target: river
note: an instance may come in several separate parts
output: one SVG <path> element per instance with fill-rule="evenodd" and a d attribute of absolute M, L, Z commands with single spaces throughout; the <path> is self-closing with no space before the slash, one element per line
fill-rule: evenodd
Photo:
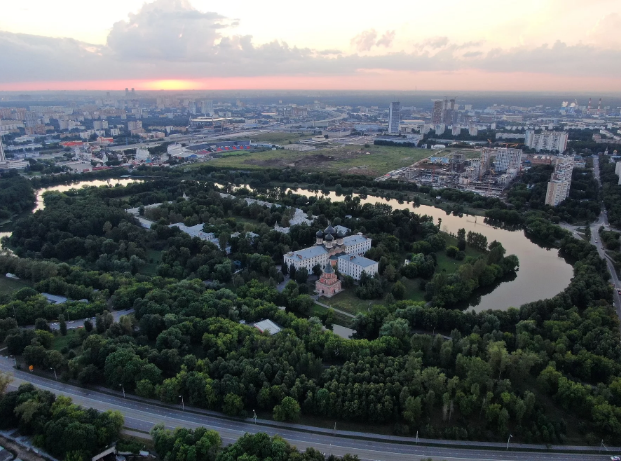
<path fill-rule="evenodd" d="M 518 307 L 523 304 L 555 296 L 568 286 L 573 275 L 573 267 L 558 255 L 558 249 L 548 250 L 537 245 L 526 237 L 523 230 L 513 231 L 491 226 L 485 223 L 483 217 L 447 215 L 444 210 L 424 205 L 416 207 L 410 202 L 401 203 L 397 200 L 371 196 L 361 197 L 361 204 L 369 204 L 381 203 L 390 205 L 394 209 L 408 209 L 418 214 L 431 216 L 436 224 L 442 218 L 442 230 L 456 234 L 458 229 L 462 228 L 485 235 L 489 242 L 496 240 L 502 243 L 508 254 L 514 254 L 519 258 L 520 266 L 516 279 L 501 283 L 490 293 L 482 294 L 471 308 L 478 312 L 490 309 L 505 310 L 511 307 Z M 344 196 L 339 196 L 333 191 L 326 195 L 302 189 L 291 189 L 292 192 L 309 197 L 314 196 L 329 198 L 334 201 L 344 201 Z"/>

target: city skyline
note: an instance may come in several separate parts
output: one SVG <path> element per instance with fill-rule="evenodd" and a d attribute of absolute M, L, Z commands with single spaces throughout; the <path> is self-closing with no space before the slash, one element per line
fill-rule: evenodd
<path fill-rule="evenodd" d="M 621 27 L 621 1 L 601 0 L 587 5 L 576 0 L 518 1 L 491 2 L 486 0 L 417 5 L 405 3 L 395 10 L 352 9 L 350 4 L 333 5 L 321 1 L 312 8 L 301 10 L 279 0 L 258 4 L 245 1 L 221 4 L 200 0 L 110 1 L 105 10 L 95 12 L 81 1 L 63 0 L 52 5 L 38 0 L 31 0 L 5 6 L 0 23 L 0 90 L 7 91 L 135 88 L 141 90 L 312 89 L 337 90 L 393 90 L 618 91 L 621 86 L 621 40 L 617 32 Z"/>

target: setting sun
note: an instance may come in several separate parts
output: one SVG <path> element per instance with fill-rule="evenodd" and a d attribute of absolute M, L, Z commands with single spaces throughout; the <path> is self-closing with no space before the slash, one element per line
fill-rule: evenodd
<path fill-rule="evenodd" d="M 144 89 L 155 90 L 184 90 L 197 89 L 198 85 L 194 82 L 189 80 L 182 80 L 171 79 L 167 80 L 158 80 L 144 83 Z"/>

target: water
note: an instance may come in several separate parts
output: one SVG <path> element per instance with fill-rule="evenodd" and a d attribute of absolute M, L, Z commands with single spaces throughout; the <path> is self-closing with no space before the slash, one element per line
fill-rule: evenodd
<path fill-rule="evenodd" d="M 125 186 L 131 183 L 141 181 L 143 181 L 139 179 L 124 178 L 124 179 L 97 180 L 89 181 L 81 181 L 66 185 L 61 185 L 38 189 L 36 195 L 36 205 L 32 212 L 44 209 L 45 205 L 43 197 L 43 193 L 50 191 L 66 192 L 72 189 L 77 189 L 87 187 L 112 186 L 112 187 L 118 184 Z M 0 240 L 4 237 L 10 237 L 12 232 L 0 232 Z"/>
<path fill-rule="evenodd" d="M 462 228 L 485 235 L 489 243 L 495 240 L 500 241 L 507 251 L 507 255 L 514 254 L 519 258 L 520 268 L 515 279 L 500 284 L 491 293 L 483 294 L 472 308 L 477 312 L 490 309 L 503 310 L 538 300 L 550 298 L 558 294 L 568 286 L 573 275 L 573 267 L 558 255 L 558 250 L 541 248 L 527 238 L 522 230 L 512 231 L 494 227 L 484 223 L 484 217 L 446 215 L 444 210 L 426 205 L 415 207 L 411 203 L 371 196 L 361 198 L 361 204 L 376 203 L 388 204 L 394 209 L 408 209 L 418 214 L 431 216 L 436 224 L 442 219 L 441 229 L 456 234 L 458 229 Z M 334 191 L 326 195 L 318 194 L 302 189 L 291 189 L 292 192 L 309 197 L 314 196 L 325 197 L 337 202 L 344 201 L 344 196 L 337 196 Z"/>
<path fill-rule="evenodd" d="M 88 181 L 81 181 L 67 185 L 61 185 L 38 189 L 36 196 L 36 205 L 33 212 L 44 209 L 45 206 L 43 198 L 43 194 L 49 191 L 66 192 L 73 189 L 78 189 L 86 187 L 114 186 L 119 185 L 125 186 L 131 183 L 142 181 L 138 179 L 124 178 L 122 179 L 96 180 Z"/>

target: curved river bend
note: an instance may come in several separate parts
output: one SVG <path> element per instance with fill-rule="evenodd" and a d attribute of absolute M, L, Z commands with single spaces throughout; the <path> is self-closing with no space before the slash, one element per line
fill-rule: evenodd
<path fill-rule="evenodd" d="M 540 247 L 526 237 L 523 230 L 511 231 L 494 227 L 484 223 L 484 217 L 446 215 L 444 210 L 424 205 L 414 207 L 412 203 L 372 196 L 361 197 L 361 204 L 371 204 L 380 203 L 389 205 L 394 209 L 407 209 L 421 215 L 430 215 L 436 224 L 442 218 L 442 230 L 455 234 L 459 228 L 485 235 L 489 242 L 496 240 L 502 243 L 508 254 L 514 254 L 519 258 L 520 268 L 515 279 L 509 282 L 503 282 L 490 293 L 481 295 L 479 303 L 471 307 L 477 312 L 490 309 L 505 310 L 511 307 L 518 307 L 523 304 L 555 296 L 567 287 L 573 275 L 573 267 L 558 255 L 558 249 L 548 250 Z M 291 192 L 309 197 L 314 196 L 329 198 L 334 201 L 344 201 L 344 196 L 339 196 L 333 191 L 326 195 L 302 189 L 291 189 Z"/>

